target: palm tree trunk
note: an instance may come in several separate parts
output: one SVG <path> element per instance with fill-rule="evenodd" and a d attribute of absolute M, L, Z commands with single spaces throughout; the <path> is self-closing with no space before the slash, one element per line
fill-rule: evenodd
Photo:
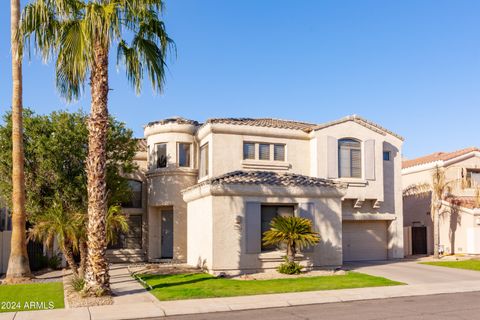
<path fill-rule="evenodd" d="M 88 192 L 88 215 L 87 234 L 88 238 L 87 242 L 88 248 L 87 271 L 85 276 L 86 284 L 84 292 L 90 295 L 103 295 L 110 294 L 109 269 L 106 253 L 107 246 L 106 233 L 107 200 L 106 179 L 106 145 L 108 125 L 108 111 L 107 107 L 108 91 L 108 48 L 97 42 L 94 49 L 94 59 L 92 68 L 90 81 L 91 89 L 91 112 L 88 123 L 89 137 L 89 146 L 87 164 Z"/>
<path fill-rule="evenodd" d="M 287 259 L 289 263 L 294 263 L 295 259 L 296 251 L 295 244 L 291 244 L 287 245 Z"/>
<path fill-rule="evenodd" d="M 73 275 L 76 277 L 78 277 L 78 271 L 74 258 L 73 252 L 71 247 L 65 240 L 62 246 L 63 253 L 67 262 L 67 263 L 72 271 Z"/>
<path fill-rule="evenodd" d="M 12 183 L 13 190 L 12 197 L 12 226 L 11 249 L 6 278 L 6 282 L 12 283 L 25 281 L 32 277 L 29 265 L 29 261 L 27 252 L 26 235 L 25 189 L 24 164 L 22 112 L 22 65 L 21 60 L 18 56 L 19 45 L 16 36 L 20 15 L 20 0 L 11 0 L 11 39 L 12 61 L 12 80 L 13 84 L 12 97 Z"/>
<path fill-rule="evenodd" d="M 439 219 L 440 207 L 439 207 L 436 202 L 433 207 L 433 225 L 434 231 L 433 229 L 434 241 L 434 257 L 435 259 L 439 259 L 439 241 L 440 243 L 439 234 Z"/>
<path fill-rule="evenodd" d="M 79 244 L 80 259 L 80 263 L 79 274 L 81 278 L 84 278 L 85 276 L 86 269 L 87 263 L 88 249 L 86 241 L 82 239 Z"/>

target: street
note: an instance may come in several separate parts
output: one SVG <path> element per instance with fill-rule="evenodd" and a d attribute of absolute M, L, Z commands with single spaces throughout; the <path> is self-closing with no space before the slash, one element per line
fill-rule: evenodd
<path fill-rule="evenodd" d="M 341 320 L 358 319 L 362 320 L 407 319 L 437 320 L 446 319 L 450 320 L 459 319 L 480 319 L 480 291 L 471 293 L 464 293 L 436 295 L 360 301 L 326 304 L 322 304 L 281 308 L 239 311 L 168 317 L 173 320 L 204 320 L 219 319 L 240 320 L 273 319 L 277 320 L 288 319 L 330 319 Z"/>

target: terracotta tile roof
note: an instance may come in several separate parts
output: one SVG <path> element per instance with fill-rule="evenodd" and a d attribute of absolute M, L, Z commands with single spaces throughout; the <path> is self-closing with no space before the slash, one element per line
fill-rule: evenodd
<path fill-rule="evenodd" d="M 283 186 L 309 186 L 313 187 L 326 186 L 340 186 L 340 184 L 336 183 L 331 180 L 289 173 L 279 173 L 268 171 L 245 171 L 239 170 L 222 175 L 211 179 L 207 181 L 207 184 L 215 185 L 228 184 L 249 184 L 260 185 Z"/>
<path fill-rule="evenodd" d="M 156 121 L 150 122 L 146 125 L 149 126 L 157 124 L 166 124 L 170 123 L 185 124 L 189 124 L 197 126 L 200 124 L 197 121 L 188 119 L 181 117 L 170 117 L 172 118 L 168 118 Z"/>
<path fill-rule="evenodd" d="M 214 118 L 206 120 L 205 124 L 212 123 L 219 123 L 235 125 L 242 125 L 264 127 L 279 128 L 286 129 L 301 130 L 307 133 L 311 132 L 316 125 L 314 124 L 303 122 L 289 120 L 285 120 L 269 118 Z"/>
<path fill-rule="evenodd" d="M 136 140 L 135 138 L 137 145 L 137 151 L 142 152 L 146 152 L 147 150 L 147 144 L 146 139 L 142 138 L 137 138 Z"/>
<path fill-rule="evenodd" d="M 453 197 L 446 200 L 451 203 L 453 205 L 466 208 L 471 209 L 477 208 L 476 202 L 474 197 L 469 197 L 463 196 L 465 197 Z"/>
<path fill-rule="evenodd" d="M 438 152 L 414 159 L 402 161 L 402 167 L 403 169 L 419 165 L 424 164 L 430 163 L 438 161 L 446 161 L 475 151 L 480 152 L 480 149 L 475 147 L 471 147 L 463 149 L 452 152 Z"/>
<path fill-rule="evenodd" d="M 314 129 L 314 130 L 318 130 L 349 121 L 351 121 L 355 122 L 372 130 L 381 134 L 389 134 L 403 141 L 404 139 L 403 137 L 377 124 L 373 122 L 367 120 L 357 115 L 352 115 L 333 121 L 322 124 L 317 125 Z"/>
<path fill-rule="evenodd" d="M 147 126 L 158 124 L 178 123 L 179 124 L 191 124 L 199 127 L 210 123 L 213 124 L 218 123 L 234 125 L 252 126 L 287 129 L 298 130 L 308 133 L 348 121 L 353 121 L 381 134 L 390 134 L 404 141 L 404 138 L 384 128 L 357 115 L 351 115 L 338 120 L 333 121 L 322 124 L 316 124 L 299 121 L 270 118 L 212 118 L 208 119 L 202 124 L 196 121 L 187 119 L 180 117 L 173 117 L 148 123 Z"/>

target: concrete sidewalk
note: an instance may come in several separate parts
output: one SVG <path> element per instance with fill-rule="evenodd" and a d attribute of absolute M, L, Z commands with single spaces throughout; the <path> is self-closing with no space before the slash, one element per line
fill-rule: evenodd
<path fill-rule="evenodd" d="M 29 311 L 13 313 L 0 313 L 0 320 L 6 319 L 10 320 L 29 319 L 41 320 L 60 319 L 84 320 L 111 319 L 141 319 L 175 315 L 240 310 L 294 306 L 301 305 L 331 303 L 335 302 L 376 299 L 464 292 L 480 291 L 480 280 L 475 280 L 394 286 L 390 287 L 381 287 L 290 293 L 220 298 L 197 299 L 195 300 L 159 301 L 143 289 L 141 285 L 130 277 L 126 267 L 119 267 L 112 270 L 112 288 L 115 294 L 113 305 L 40 311 Z"/>

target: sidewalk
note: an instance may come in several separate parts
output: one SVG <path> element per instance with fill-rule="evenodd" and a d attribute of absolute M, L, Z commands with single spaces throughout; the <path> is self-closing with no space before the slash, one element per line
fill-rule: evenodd
<path fill-rule="evenodd" d="M 189 300 L 165 301 L 161 302 L 145 291 L 139 283 L 131 278 L 125 266 L 114 266 L 111 271 L 112 281 L 112 289 L 116 295 L 113 305 L 77 308 L 71 309 L 60 309 L 40 311 L 31 311 L 12 313 L 0 313 L 0 320 L 14 320 L 33 319 L 37 320 L 64 319 L 74 320 L 127 319 L 151 318 L 174 315 L 254 309 L 329 303 L 348 301 L 378 299 L 451 293 L 480 291 L 480 280 L 438 283 L 432 284 L 419 284 L 384 287 L 364 288 L 277 294 Z"/>

